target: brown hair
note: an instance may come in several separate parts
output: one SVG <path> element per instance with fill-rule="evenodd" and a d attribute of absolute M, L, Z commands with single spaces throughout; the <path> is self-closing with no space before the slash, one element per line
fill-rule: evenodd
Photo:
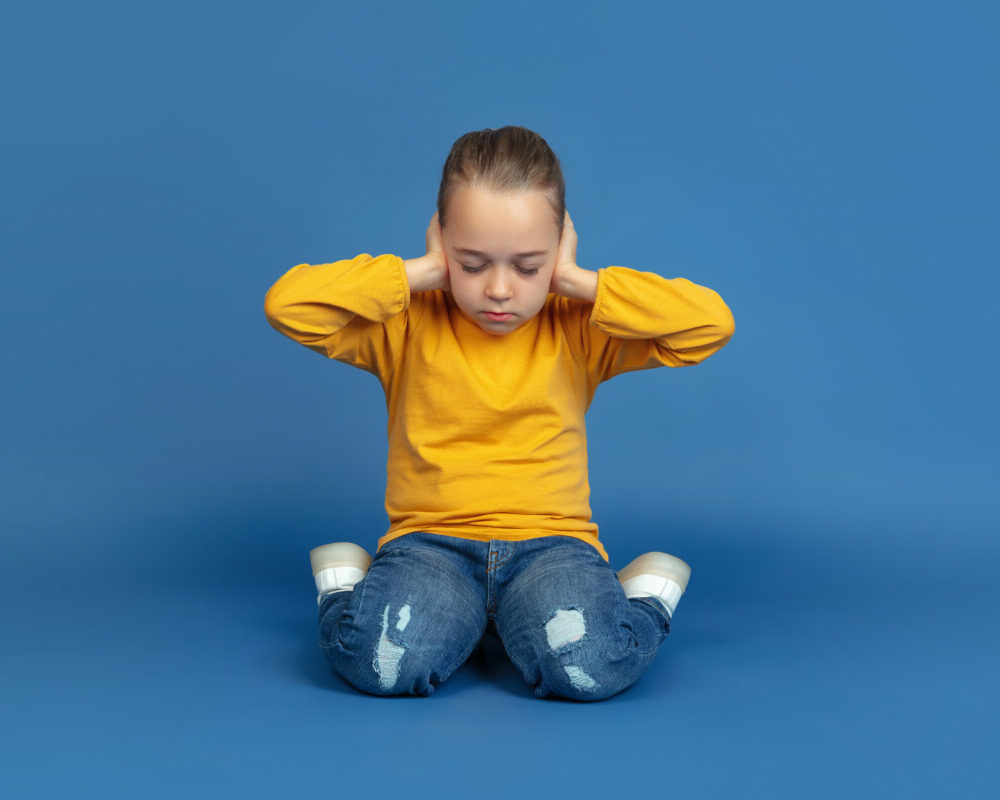
<path fill-rule="evenodd" d="M 501 192 L 515 192 L 535 189 L 544 190 L 555 215 L 560 237 L 563 229 L 565 210 L 565 184 L 559 159 L 542 136 L 522 126 L 508 126 L 497 129 L 485 129 L 466 133 L 456 140 L 444 164 L 437 202 L 439 223 L 443 229 L 446 222 L 445 213 L 449 201 L 457 186 L 464 185 L 486 188 Z"/>

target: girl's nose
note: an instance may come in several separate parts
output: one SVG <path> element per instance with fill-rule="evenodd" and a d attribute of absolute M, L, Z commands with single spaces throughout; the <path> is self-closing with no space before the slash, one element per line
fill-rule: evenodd
<path fill-rule="evenodd" d="M 509 278 L 505 277 L 503 273 L 498 271 L 491 278 L 486 290 L 487 295 L 493 300 L 498 301 L 508 299 L 511 293 L 511 287 Z"/>

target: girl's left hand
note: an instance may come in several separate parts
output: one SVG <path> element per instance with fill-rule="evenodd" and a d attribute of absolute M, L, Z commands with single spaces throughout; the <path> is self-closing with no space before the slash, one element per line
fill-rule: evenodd
<path fill-rule="evenodd" d="M 562 284 L 563 279 L 578 268 L 576 261 L 576 254 L 578 239 L 573 223 L 567 209 L 564 214 L 564 224 L 557 252 L 556 262 L 550 284 L 550 291 L 560 293 L 559 288 Z"/>

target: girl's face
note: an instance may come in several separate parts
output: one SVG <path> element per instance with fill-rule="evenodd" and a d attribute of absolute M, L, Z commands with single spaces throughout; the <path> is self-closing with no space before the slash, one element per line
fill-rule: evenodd
<path fill-rule="evenodd" d="M 552 208 L 542 190 L 503 194 L 487 189 L 471 187 L 463 184 L 456 189 L 449 202 L 442 236 L 449 272 L 451 294 L 461 311 L 489 334 L 503 335 L 515 330 L 537 314 L 544 305 L 549 292 L 559 244 L 559 233 Z M 492 319 L 484 312 L 506 312 L 512 314 L 505 319 Z"/>

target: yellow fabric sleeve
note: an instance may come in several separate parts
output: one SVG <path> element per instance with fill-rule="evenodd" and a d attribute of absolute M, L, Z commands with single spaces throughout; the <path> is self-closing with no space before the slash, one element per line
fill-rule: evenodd
<path fill-rule="evenodd" d="M 265 295 L 265 314 L 272 327 L 290 338 L 327 357 L 364 369 L 384 380 L 400 359 L 409 321 L 410 290 L 402 258 L 391 254 L 373 256 L 364 252 L 353 258 L 324 264 L 300 264 L 291 268 L 276 281 Z"/>

